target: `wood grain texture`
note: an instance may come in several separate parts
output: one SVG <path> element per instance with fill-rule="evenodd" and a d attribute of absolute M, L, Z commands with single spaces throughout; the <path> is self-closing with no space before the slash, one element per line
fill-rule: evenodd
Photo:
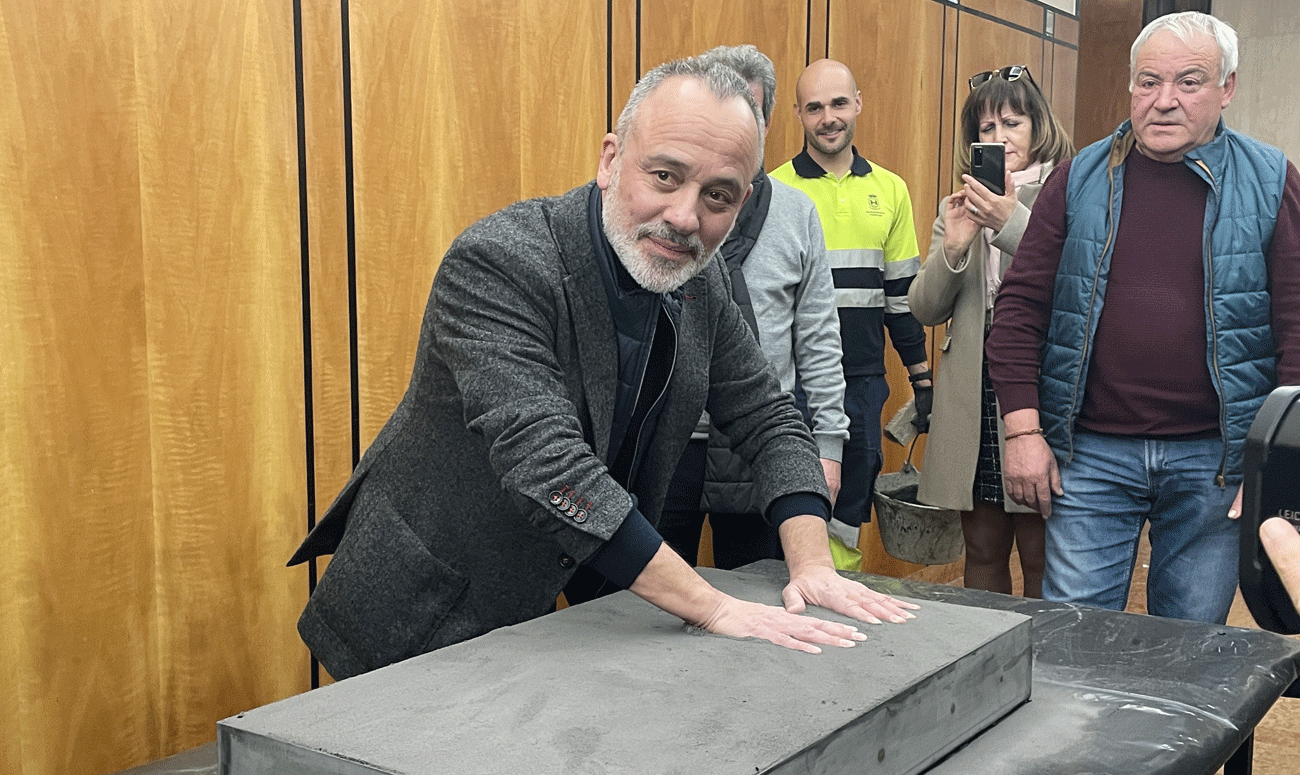
<path fill-rule="evenodd" d="M 806 3 L 792 0 L 721 0 L 693 5 L 685 14 L 680 3 L 673 0 L 642 0 L 641 57 L 644 71 L 671 59 L 698 54 L 719 45 L 753 44 L 773 61 L 777 79 L 777 92 L 765 148 L 765 167 L 771 170 L 799 151 L 802 141 L 802 128 L 793 115 L 794 85 L 804 66 L 807 24 Z"/>
<path fill-rule="evenodd" d="M 1025 0 L 963 0 L 961 4 L 963 8 L 967 8 L 1028 29 L 1041 32 L 1044 26 L 1044 6 Z"/>
<path fill-rule="evenodd" d="M 594 0 L 561 4 L 536 2 L 475 4 L 413 0 L 363 0 L 352 3 L 352 69 L 362 448 L 375 437 L 408 384 L 423 311 L 436 265 L 454 237 L 472 222 L 526 196 L 561 193 L 594 177 L 605 120 L 606 61 L 600 42 L 605 38 L 605 3 Z"/>
<path fill-rule="evenodd" d="M 805 66 L 812 62 L 829 56 L 828 45 L 828 21 L 832 0 L 808 0 L 808 15 L 809 13 L 807 52 Z M 798 149 L 793 149 L 790 154 L 796 153 Z M 794 99 L 788 100 L 793 105 Z"/>
<path fill-rule="evenodd" d="M 1050 44 L 1049 49 L 1051 56 L 1052 79 L 1049 96 L 1053 112 L 1068 133 L 1074 137 L 1076 90 L 1076 75 L 1078 67 L 1078 51 L 1059 44 Z"/>
<path fill-rule="evenodd" d="M 1058 12 L 1054 14 L 1054 23 L 1053 38 L 1058 41 L 1076 45 L 1079 43 L 1079 33 L 1080 27 L 1078 19 L 1064 15 Z"/>
<path fill-rule="evenodd" d="M 1081 4 L 1078 61 L 1077 70 L 1087 75 L 1077 81 L 1074 139 L 1077 147 L 1081 148 L 1107 136 L 1129 117 L 1129 49 L 1142 27 L 1142 4 L 1125 0 L 1089 0 Z"/>
<path fill-rule="evenodd" d="M 617 118 L 628 96 L 642 74 L 639 19 L 637 14 L 640 0 L 609 0 L 609 47 L 610 69 L 608 101 L 608 122 L 602 125 L 606 132 L 613 131 Z"/>
<path fill-rule="evenodd" d="M 292 28 L 287 5 L 238 2 L 162 8 L 130 3 L 3 3 L 5 157 L 3 290 L 11 321 L 4 340 L 4 464 L 11 491 L 6 520 L 3 642 L 7 643 L 3 770 L 23 773 L 106 772 L 210 740 L 214 719 L 300 690 L 304 652 L 291 629 L 302 599 L 281 593 L 283 560 L 302 510 L 302 345 L 293 133 Z"/>
<path fill-rule="evenodd" d="M 71 0 L 7 1 L 0 7 L 0 92 L 3 96 L 0 166 L 0 293 L 6 321 L 0 345 L 0 433 L 6 496 L 0 515 L 0 639 L 4 665 L 0 670 L 0 771 L 25 774 L 107 771 L 157 752 L 158 670 L 151 463 L 136 115 L 130 3 L 85 4 Z"/>
<path fill-rule="evenodd" d="M 286 592 L 292 577 L 282 566 L 300 535 L 304 501 L 303 348 L 292 7 L 276 0 L 234 0 L 185 6 L 146 5 L 138 8 L 133 31 L 137 95 L 140 192 L 152 477 L 160 741 L 171 750 L 211 740 L 213 720 L 300 691 L 305 685 L 305 652 L 293 629 L 304 595 Z"/>

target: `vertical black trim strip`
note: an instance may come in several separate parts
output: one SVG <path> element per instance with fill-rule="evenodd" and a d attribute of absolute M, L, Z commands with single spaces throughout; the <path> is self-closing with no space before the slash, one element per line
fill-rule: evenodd
<path fill-rule="evenodd" d="M 294 48 L 296 129 L 299 210 L 301 298 L 302 310 L 304 400 L 306 495 L 306 515 L 308 533 L 315 526 L 317 509 L 315 472 L 313 369 L 309 212 L 305 115 L 305 92 L 304 49 L 301 0 L 292 0 Z M 308 595 L 314 591 L 318 575 L 316 561 L 313 557 L 307 564 Z M 319 687 L 319 664 L 313 655 L 310 661 L 311 689 Z"/>
<path fill-rule="evenodd" d="M 805 67 L 811 63 L 811 25 L 812 21 L 811 12 L 811 8 L 813 0 L 806 0 L 805 31 Z"/>
<path fill-rule="evenodd" d="M 613 132 L 613 57 L 614 39 L 613 30 L 614 0 L 606 0 L 606 34 L 607 38 L 606 53 L 606 133 Z"/>
<path fill-rule="evenodd" d="M 825 24 L 824 49 L 820 58 L 830 58 L 831 14 L 832 16 L 831 5 L 833 0 L 826 0 L 825 15 Z"/>
<path fill-rule="evenodd" d="M 351 460 L 353 469 L 360 461 L 360 426 L 358 316 L 354 177 L 352 81 L 349 0 L 340 0 L 341 22 L 341 48 L 344 150 L 349 327 L 349 348 L 351 403 Z"/>
<path fill-rule="evenodd" d="M 641 0 L 636 0 L 635 15 L 635 63 L 636 71 L 634 75 L 634 82 L 639 82 L 642 74 L 642 7 Z"/>

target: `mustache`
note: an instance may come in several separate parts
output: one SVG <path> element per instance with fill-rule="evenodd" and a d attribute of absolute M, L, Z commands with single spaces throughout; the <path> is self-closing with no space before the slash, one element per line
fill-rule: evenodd
<path fill-rule="evenodd" d="M 704 244 L 697 235 L 681 233 L 663 222 L 647 224 L 638 228 L 636 236 L 639 239 L 649 237 L 670 242 L 674 244 L 691 250 L 697 258 L 703 254 L 705 250 Z"/>

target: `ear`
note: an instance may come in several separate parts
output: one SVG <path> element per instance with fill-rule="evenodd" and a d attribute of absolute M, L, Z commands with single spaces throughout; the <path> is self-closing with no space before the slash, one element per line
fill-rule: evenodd
<path fill-rule="evenodd" d="M 744 204 L 753 193 L 753 187 L 752 183 L 748 185 L 744 194 L 741 199 L 740 204 L 737 208 L 737 215 Z"/>
<path fill-rule="evenodd" d="M 863 106 L 863 102 L 861 92 L 857 91 L 855 94 L 855 115 L 859 115 L 861 113 Z"/>
<path fill-rule="evenodd" d="M 613 133 L 609 133 L 603 138 L 596 179 L 597 186 L 603 191 L 607 190 L 613 173 L 613 166 L 619 154 L 618 137 Z"/>
<path fill-rule="evenodd" d="M 1231 101 L 1235 93 L 1236 77 L 1236 72 L 1232 72 L 1227 78 L 1224 85 L 1224 95 L 1221 102 L 1221 109 L 1226 108 Z"/>

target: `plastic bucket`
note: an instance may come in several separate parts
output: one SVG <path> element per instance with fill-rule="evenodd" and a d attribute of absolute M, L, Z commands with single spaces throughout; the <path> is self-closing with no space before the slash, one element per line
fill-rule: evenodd
<path fill-rule="evenodd" d="M 892 556 L 911 563 L 930 565 L 944 564 L 956 561 L 963 555 L 964 542 L 959 511 L 923 505 L 917 502 L 919 471 L 907 463 L 900 472 L 880 475 L 876 480 L 875 501 L 878 526 L 884 548 Z"/>

